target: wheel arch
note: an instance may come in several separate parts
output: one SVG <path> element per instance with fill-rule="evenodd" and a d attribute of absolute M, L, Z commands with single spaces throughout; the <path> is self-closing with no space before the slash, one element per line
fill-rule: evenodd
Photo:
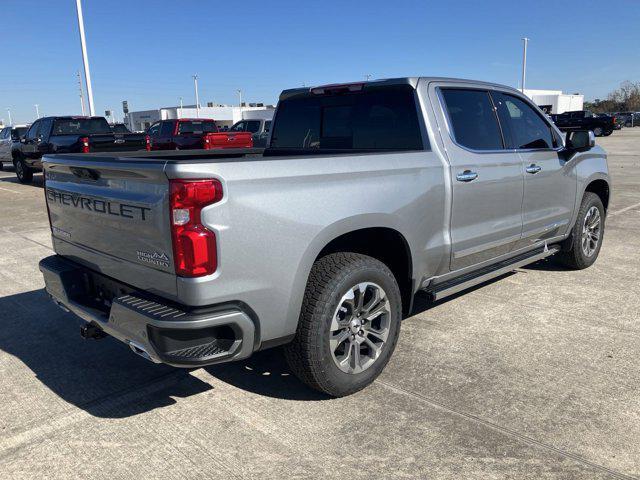
<path fill-rule="evenodd" d="M 369 255 L 385 263 L 396 276 L 402 295 L 404 316 L 410 311 L 415 287 L 413 258 L 411 246 L 397 217 L 386 214 L 365 214 L 341 220 L 322 229 L 308 246 L 298 266 L 291 296 L 288 313 L 291 330 L 295 332 L 305 290 L 311 269 L 316 260 L 325 255 L 339 251 L 348 251 Z"/>

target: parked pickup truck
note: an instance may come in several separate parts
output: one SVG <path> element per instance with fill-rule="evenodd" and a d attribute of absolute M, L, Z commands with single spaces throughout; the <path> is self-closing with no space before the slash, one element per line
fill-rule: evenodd
<path fill-rule="evenodd" d="M 527 97 L 512 88 L 489 83 L 437 78 L 405 78 L 287 90 L 281 94 L 274 120 L 270 145 L 264 152 L 238 150 L 203 152 L 146 152 L 121 154 L 55 155 L 45 157 L 46 198 L 56 254 L 40 262 L 47 290 L 55 302 L 84 319 L 83 336 L 97 338 L 108 334 L 126 343 L 134 352 L 150 360 L 185 368 L 247 358 L 255 351 L 282 345 L 292 371 L 310 386 L 335 397 L 350 394 L 370 384 L 385 367 L 397 343 L 402 318 L 411 314 L 414 295 L 423 290 L 434 302 L 522 266 L 554 255 L 569 268 L 584 269 L 595 262 L 601 248 L 611 190 L 606 155 L 589 131 L 573 131 L 564 136 Z"/>
<path fill-rule="evenodd" d="M 232 148 L 252 148 L 253 144 L 251 133 L 241 132 L 220 132 L 214 120 L 210 119 L 176 119 L 159 121 L 150 126 L 147 132 L 150 138 L 151 150 L 225 149 Z"/>
<path fill-rule="evenodd" d="M 11 163 L 11 149 L 14 142 L 18 142 L 21 136 L 25 134 L 28 129 L 28 125 L 15 125 L 10 127 L 6 127 L 0 130 L 0 170 L 2 170 L 5 162 Z"/>
<path fill-rule="evenodd" d="M 44 154 L 67 153 L 113 152 L 149 149 L 147 135 L 136 133 L 113 133 L 105 117 L 85 117 L 65 116 L 63 117 L 44 117 L 35 121 L 19 142 L 13 143 L 11 153 L 16 175 L 21 183 L 28 183 L 32 181 L 33 173 L 42 169 L 42 158 Z"/>
<path fill-rule="evenodd" d="M 573 111 L 555 115 L 553 115 L 552 119 L 561 131 L 582 130 L 590 130 L 594 132 L 595 136 L 606 136 L 611 135 L 615 128 L 615 117 L 599 117 L 588 111 Z"/>
<path fill-rule="evenodd" d="M 228 132 L 250 132 L 253 140 L 253 146 L 262 148 L 266 147 L 272 121 L 271 119 L 246 119 L 238 122 L 231 126 Z"/>

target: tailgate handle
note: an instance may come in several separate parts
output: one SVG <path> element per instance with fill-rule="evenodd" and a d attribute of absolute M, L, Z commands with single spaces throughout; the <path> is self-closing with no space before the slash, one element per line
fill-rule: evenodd
<path fill-rule="evenodd" d="M 101 177 L 98 171 L 87 168 L 75 167 L 70 167 L 71 172 L 77 177 L 83 179 L 96 181 Z"/>

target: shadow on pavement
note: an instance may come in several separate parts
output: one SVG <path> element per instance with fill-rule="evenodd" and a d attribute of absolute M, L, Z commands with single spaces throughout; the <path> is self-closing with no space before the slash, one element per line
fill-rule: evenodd
<path fill-rule="evenodd" d="M 274 348 L 260 352 L 256 352 L 248 359 L 243 361 L 206 367 L 208 373 L 224 382 L 245 390 L 265 396 L 294 400 L 314 401 L 331 399 L 331 397 L 315 391 L 306 386 L 291 373 L 286 362 L 281 348 Z"/>
<path fill-rule="evenodd" d="M 191 375 L 185 370 L 154 364 L 135 355 L 126 346 L 115 339 L 83 340 L 79 334 L 80 320 L 56 307 L 43 289 L 0 298 L 0 350 L 16 357 L 32 370 L 38 380 L 63 399 L 97 417 L 114 418 L 128 417 L 175 403 L 174 398 L 188 397 L 212 389 L 210 385 Z M 130 392 L 133 398 L 126 398 Z"/>
<path fill-rule="evenodd" d="M 33 175 L 33 179 L 31 183 L 24 185 L 31 185 L 29 186 L 44 188 L 44 177 L 41 173 L 37 173 Z M 5 182 L 10 183 L 21 184 L 16 176 L 8 176 L 6 177 L 0 177 L 0 182 Z M 7 167 L 3 167 L 3 171 L 7 172 Z M 13 170 L 13 166 L 11 169 Z"/>

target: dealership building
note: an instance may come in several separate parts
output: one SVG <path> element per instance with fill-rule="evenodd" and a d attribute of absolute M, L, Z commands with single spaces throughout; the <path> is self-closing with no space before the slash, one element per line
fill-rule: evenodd
<path fill-rule="evenodd" d="M 214 119 L 219 127 L 229 127 L 240 120 L 247 119 L 272 119 L 274 112 L 274 105 L 253 104 L 249 104 L 245 106 L 233 106 L 221 105 L 201 107 L 197 110 L 195 105 L 168 107 L 158 109 L 141 111 L 132 111 L 127 114 L 124 121 L 132 131 L 144 131 L 156 121 L 173 119 L 188 118 L 203 118 Z"/>
<path fill-rule="evenodd" d="M 566 94 L 559 90 L 539 90 L 525 89 L 523 93 L 527 96 L 547 114 L 560 114 L 569 111 L 574 111 L 583 110 L 584 100 L 584 95 L 578 94 Z"/>

